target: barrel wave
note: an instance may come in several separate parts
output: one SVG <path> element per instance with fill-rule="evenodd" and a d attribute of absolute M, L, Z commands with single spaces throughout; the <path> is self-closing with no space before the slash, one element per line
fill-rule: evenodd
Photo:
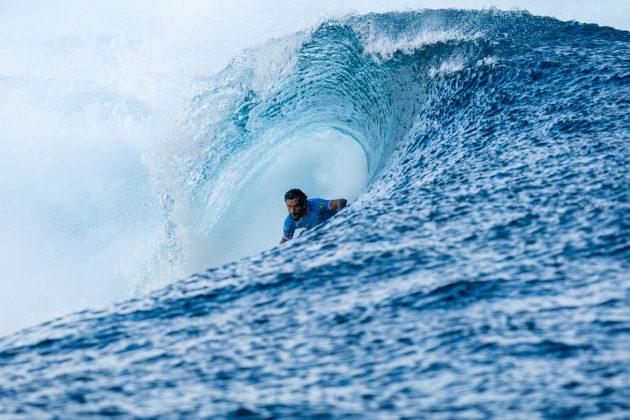
<path fill-rule="evenodd" d="M 82 311 L 0 339 L 0 415 L 42 418 L 115 415 L 135 417 L 180 417 L 487 418 L 630 416 L 630 142 L 630 33 L 609 28 L 533 16 L 524 12 L 430 10 L 417 12 L 365 15 L 330 22 L 244 53 L 214 78 L 202 80 L 179 129 L 189 141 L 175 147 L 156 177 L 161 185 L 169 242 L 161 259 L 185 257 L 189 230 L 208 243 L 223 228 L 236 198 L 251 188 L 284 149 L 321 140 L 350 142 L 359 147 L 367 166 L 352 173 L 361 187 L 350 206 L 325 223 L 286 244 L 208 270 L 154 292 L 104 309 Z M 267 222 L 279 240 L 282 219 Z M 220 249 L 222 238 L 203 251 Z"/>

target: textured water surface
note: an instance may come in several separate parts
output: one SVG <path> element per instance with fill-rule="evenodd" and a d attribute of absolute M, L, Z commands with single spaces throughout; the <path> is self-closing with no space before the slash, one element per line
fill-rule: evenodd
<path fill-rule="evenodd" d="M 247 167 L 280 139 L 295 137 L 302 130 L 335 130 L 359 142 L 367 155 L 368 190 L 334 218 L 281 247 L 201 273 L 146 296 L 106 309 L 80 312 L 0 339 L 0 415 L 69 418 L 83 415 L 264 417 L 433 418 L 622 418 L 630 416 L 630 117 L 630 34 L 622 31 L 518 13 L 458 11 L 428 11 L 364 16 L 325 23 L 307 33 L 272 42 L 243 56 L 206 84 L 192 101 L 188 130 L 207 144 L 206 153 L 180 166 L 189 173 L 190 194 L 210 202 L 236 167 Z M 295 43 L 282 71 L 269 67 L 272 84 L 260 89 L 253 71 L 255 60 L 278 46 Z"/>

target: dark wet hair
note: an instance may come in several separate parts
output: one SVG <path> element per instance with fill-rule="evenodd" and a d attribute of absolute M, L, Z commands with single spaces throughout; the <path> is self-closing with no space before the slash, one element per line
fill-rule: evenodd
<path fill-rule="evenodd" d="M 301 203 L 305 203 L 307 199 L 307 196 L 299 189 L 291 189 L 285 193 L 284 198 L 285 201 L 295 199 L 299 199 Z"/>

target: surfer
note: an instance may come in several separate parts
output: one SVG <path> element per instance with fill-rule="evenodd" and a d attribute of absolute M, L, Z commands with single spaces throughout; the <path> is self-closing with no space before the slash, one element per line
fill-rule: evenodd
<path fill-rule="evenodd" d="M 284 223 L 283 235 L 280 244 L 293 238 L 296 229 L 302 228 L 309 229 L 330 218 L 340 210 L 346 206 L 347 200 L 342 198 L 331 200 L 326 200 L 318 198 L 308 199 L 304 192 L 299 189 L 292 189 L 286 192 L 284 198 L 287 208 L 289 214 Z"/>

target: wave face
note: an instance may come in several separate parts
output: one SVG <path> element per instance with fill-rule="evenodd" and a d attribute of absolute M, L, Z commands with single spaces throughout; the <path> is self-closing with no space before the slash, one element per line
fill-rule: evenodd
<path fill-rule="evenodd" d="M 305 415 L 343 417 L 576 417 L 629 415 L 630 271 L 630 134 L 630 34 L 622 31 L 518 13 L 459 11 L 425 11 L 362 16 L 327 22 L 310 31 L 271 42 L 240 57 L 208 84 L 203 82 L 184 128 L 205 147 L 177 154 L 177 168 L 190 203 L 211 202 L 229 191 L 229 181 L 256 175 L 250 169 L 306 133 L 327 132 L 356 142 L 365 153 L 367 187 L 346 210 L 288 244 L 203 272 L 146 296 L 102 310 L 86 310 L 0 339 L 0 414 L 31 417 L 103 415 L 146 416 L 299 417 Z M 203 220 L 219 219 L 220 209 L 198 205 Z M 277 50 L 291 51 L 275 62 Z"/>

